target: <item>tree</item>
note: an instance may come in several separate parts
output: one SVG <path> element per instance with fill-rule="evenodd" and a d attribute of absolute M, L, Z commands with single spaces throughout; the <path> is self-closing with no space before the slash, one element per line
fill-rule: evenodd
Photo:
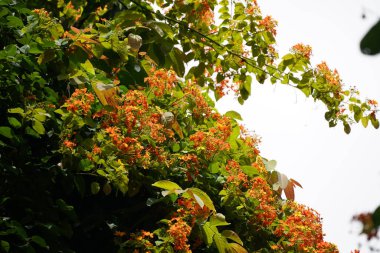
<path fill-rule="evenodd" d="M 295 45 L 288 54 L 279 59 L 274 48 L 277 22 L 269 16 L 263 16 L 256 2 L 174 1 L 53 1 L 44 2 L 0 0 L 1 63 L 0 129 L 1 163 L 0 240 L 1 250 L 7 252 L 175 252 L 203 251 L 211 252 L 338 252 L 335 246 L 324 241 L 319 214 L 312 209 L 294 202 L 294 188 L 301 184 L 275 170 L 276 163 L 261 156 L 258 148 L 259 140 L 239 125 L 240 115 L 232 110 L 222 116 L 215 110 L 211 93 L 217 100 L 228 92 L 234 92 L 241 104 L 249 97 L 252 83 L 281 83 L 301 90 L 304 94 L 324 103 L 327 109 L 325 116 L 331 128 L 341 121 L 347 134 L 352 123 L 360 121 L 366 127 L 369 122 L 377 129 L 380 122 L 376 119 L 377 103 L 373 100 L 361 101 L 355 89 L 345 89 L 337 70 L 331 70 L 324 61 L 315 68 L 310 65 L 311 47 L 300 44 Z"/>

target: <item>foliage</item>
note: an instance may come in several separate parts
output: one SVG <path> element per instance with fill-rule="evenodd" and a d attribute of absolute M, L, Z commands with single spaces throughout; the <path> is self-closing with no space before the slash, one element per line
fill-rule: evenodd
<path fill-rule="evenodd" d="M 276 22 L 270 16 L 264 17 L 256 2 L 202 1 L 154 1 L 148 2 L 126 1 L 24 1 L 0 0 L 0 30 L 2 34 L 0 57 L 0 109 L 3 116 L 0 120 L 0 193 L 0 249 L 5 252 L 187 252 L 191 251 L 220 252 L 338 252 L 334 245 L 323 241 L 323 235 L 319 216 L 316 211 L 294 202 L 294 188 L 300 184 L 275 170 L 276 162 L 262 157 L 258 149 L 259 140 L 239 125 L 240 115 L 232 111 L 221 116 L 215 109 L 210 94 L 217 100 L 230 91 L 234 92 L 241 104 L 250 96 L 253 79 L 262 84 L 267 79 L 294 87 L 326 105 L 326 119 L 331 127 L 342 121 L 347 134 L 351 123 L 361 121 L 365 128 L 369 122 L 378 129 L 376 100 L 359 100 L 357 90 L 344 88 L 337 71 L 332 71 L 324 62 L 313 68 L 310 64 L 311 47 L 295 44 L 290 53 L 279 59 L 275 49 Z M 281 198 L 283 191 L 288 200 Z"/>

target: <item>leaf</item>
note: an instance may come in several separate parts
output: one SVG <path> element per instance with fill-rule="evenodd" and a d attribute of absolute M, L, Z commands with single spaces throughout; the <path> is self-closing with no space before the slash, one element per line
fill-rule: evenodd
<path fill-rule="evenodd" d="M 226 223 L 225 217 L 224 215 L 220 213 L 217 213 L 213 215 L 210 218 L 210 225 L 213 226 L 226 226 L 231 224 L 227 222 Z"/>
<path fill-rule="evenodd" d="M 285 195 L 288 200 L 293 200 L 294 202 L 295 197 L 294 190 L 294 186 L 292 182 L 289 182 L 285 189 L 284 188 Z"/>
<path fill-rule="evenodd" d="M 24 110 L 22 108 L 18 107 L 16 108 L 14 108 L 8 109 L 8 113 L 19 114 L 23 115 L 24 114 Z"/>
<path fill-rule="evenodd" d="M 349 124 L 345 122 L 344 123 L 344 131 L 346 134 L 350 134 L 351 130 L 351 128 Z"/>
<path fill-rule="evenodd" d="M 0 135 L 1 135 L 7 138 L 12 139 L 14 136 L 14 134 L 11 128 L 9 127 L 1 126 L 0 129 Z"/>
<path fill-rule="evenodd" d="M 10 245 L 7 241 L 1 240 L 0 243 L 1 248 L 6 252 L 9 252 L 10 246 Z"/>
<path fill-rule="evenodd" d="M 291 178 L 290 181 L 295 185 L 301 188 L 303 188 L 301 184 L 297 181 Z"/>
<path fill-rule="evenodd" d="M 7 18 L 8 22 L 7 25 L 11 27 L 18 28 L 23 27 L 24 25 L 21 19 L 15 16 L 8 16 Z"/>
<path fill-rule="evenodd" d="M 86 63 L 81 63 L 81 67 L 88 73 L 94 75 L 95 75 L 95 70 L 91 62 L 87 59 L 85 62 Z"/>
<path fill-rule="evenodd" d="M 188 188 L 186 192 L 188 194 L 195 200 L 196 200 L 198 204 L 202 207 L 203 207 L 203 204 L 211 210 L 215 212 L 216 212 L 216 210 L 212 200 L 211 199 L 206 193 L 201 190 L 197 188 Z M 186 195 L 185 193 L 184 195 Z"/>
<path fill-rule="evenodd" d="M 274 171 L 276 167 L 277 163 L 275 160 L 269 160 L 271 161 L 265 160 L 263 160 L 263 162 L 268 172 L 269 171 Z"/>
<path fill-rule="evenodd" d="M 32 136 L 36 138 L 41 138 L 39 134 L 34 130 L 30 127 L 28 125 L 25 129 L 25 133 L 28 135 Z"/>
<path fill-rule="evenodd" d="M 229 251 L 227 252 L 238 253 L 248 253 L 248 251 L 240 245 L 236 243 L 229 243 L 228 245 L 229 247 Z"/>
<path fill-rule="evenodd" d="M 372 218 L 374 225 L 376 228 L 380 226 L 380 205 L 379 208 L 378 206 L 374 212 L 373 211 Z"/>
<path fill-rule="evenodd" d="M 98 182 L 92 182 L 91 185 L 91 192 L 93 195 L 97 194 L 100 190 L 100 186 Z"/>
<path fill-rule="evenodd" d="M 173 191 L 171 190 L 182 190 L 182 188 L 180 186 L 173 182 L 166 180 L 160 180 L 162 181 L 158 181 L 151 185 L 165 190 Z"/>
<path fill-rule="evenodd" d="M 242 171 L 249 176 L 252 177 L 255 175 L 259 175 L 260 174 L 256 168 L 252 166 L 241 166 Z"/>
<path fill-rule="evenodd" d="M 110 105 L 116 107 L 118 103 L 117 102 L 117 97 L 118 87 L 116 87 L 112 84 L 105 84 L 100 81 L 97 81 L 92 84 L 94 90 L 98 98 L 103 105 Z"/>
<path fill-rule="evenodd" d="M 37 235 L 35 235 L 31 237 L 31 240 L 38 245 L 44 248 L 48 247 L 47 246 L 45 239 Z"/>
<path fill-rule="evenodd" d="M 103 187 L 103 191 L 105 195 L 109 195 L 110 194 L 112 190 L 111 186 L 108 182 L 104 184 Z"/>
<path fill-rule="evenodd" d="M 55 55 L 55 51 L 53 50 L 48 50 L 44 51 L 39 57 L 38 56 L 37 63 L 40 65 L 44 64 L 54 59 Z"/>
<path fill-rule="evenodd" d="M 229 111 L 225 113 L 225 116 L 235 119 L 240 120 L 242 120 L 242 118 L 240 114 L 238 112 L 234 111 Z"/>
<path fill-rule="evenodd" d="M 278 172 L 277 173 L 278 177 L 278 181 L 280 185 L 281 188 L 284 189 L 288 186 L 289 181 L 287 176 L 285 174 Z"/>
<path fill-rule="evenodd" d="M 177 134 L 180 138 L 181 139 L 185 138 L 184 137 L 182 130 L 177 120 L 175 119 L 174 119 L 171 125 L 172 128 Z"/>
<path fill-rule="evenodd" d="M 226 238 L 230 239 L 237 243 L 241 245 L 243 245 L 243 241 L 240 238 L 237 233 L 231 230 L 223 230 L 221 234 Z"/>
<path fill-rule="evenodd" d="M 361 120 L 362 125 L 366 128 L 368 125 L 368 121 L 369 121 L 368 117 L 362 117 Z"/>
<path fill-rule="evenodd" d="M 8 121 L 10 125 L 14 128 L 16 128 L 16 129 L 21 127 L 22 125 L 20 121 L 13 117 L 8 117 Z"/>
<path fill-rule="evenodd" d="M 36 120 L 33 120 L 32 125 L 32 127 L 37 133 L 41 135 L 45 134 L 45 129 L 43 125 L 40 121 Z"/>
<path fill-rule="evenodd" d="M 204 233 L 202 233 L 205 239 L 206 240 L 204 240 L 207 246 L 210 246 L 212 244 L 214 235 L 215 235 L 215 232 L 211 229 L 210 224 L 210 222 L 206 222 L 202 227 L 201 225 L 202 229 L 202 232 Z"/>
<path fill-rule="evenodd" d="M 228 243 L 224 237 L 223 237 L 218 233 L 216 234 L 215 234 L 213 238 L 214 238 L 214 241 L 219 253 L 226 253 L 228 248 Z"/>

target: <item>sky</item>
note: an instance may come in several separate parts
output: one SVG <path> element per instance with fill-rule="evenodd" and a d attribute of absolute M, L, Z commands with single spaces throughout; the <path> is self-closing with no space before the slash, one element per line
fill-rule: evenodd
<path fill-rule="evenodd" d="M 325 240 L 335 243 L 343 253 L 356 249 L 359 243 L 366 243 L 361 249 L 362 253 L 370 252 L 367 245 L 380 247 L 380 240 L 367 244 L 364 236 L 359 236 L 360 225 L 351 222 L 352 216 L 360 212 L 373 211 L 380 203 L 380 167 L 379 163 L 380 147 L 380 130 L 375 130 L 371 125 L 365 129 L 359 124 L 353 126 L 350 135 L 346 135 L 341 126 L 330 128 L 324 118 L 325 108 L 322 104 L 305 97 L 302 93 L 288 86 L 253 83 L 252 88 L 252 97 L 242 106 L 230 96 L 218 101 L 217 106 L 221 112 L 232 110 L 238 111 L 244 119 L 243 124 L 262 138 L 260 148 L 262 156 L 277 161 L 277 170 L 295 179 L 303 185 L 303 189 L 296 189 L 296 200 L 315 209 L 322 215 L 325 235 Z M 347 87 L 356 86 L 361 93 L 361 98 L 369 98 L 380 101 L 380 56 L 371 57 L 362 55 L 359 49 L 359 41 L 368 30 L 380 18 L 380 0 L 259 0 L 263 14 L 270 15 L 278 21 L 277 48 L 282 56 L 287 53 L 291 46 L 300 42 L 311 45 L 313 49 L 313 65 L 325 60 L 331 68 L 336 68 Z M 366 19 L 362 18 L 362 13 L 366 13 Z"/>

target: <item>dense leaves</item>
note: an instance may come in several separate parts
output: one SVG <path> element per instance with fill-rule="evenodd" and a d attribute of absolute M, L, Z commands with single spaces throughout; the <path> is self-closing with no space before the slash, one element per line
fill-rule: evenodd
<path fill-rule="evenodd" d="M 217 100 L 229 92 L 234 92 L 241 104 L 251 95 L 251 85 L 269 80 L 294 87 L 326 105 L 327 109 L 325 116 L 331 127 L 342 121 L 347 134 L 351 123 L 361 121 L 365 128 L 369 122 L 376 128 L 380 126 L 376 117 L 377 103 L 373 100 L 360 101 L 356 89 L 345 89 L 337 71 L 322 63 L 315 68 L 310 65 L 311 47 L 300 44 L 296 45 L 280 60 L 274 48 L 277 22 L 271 16 L 263 16 L 256 2 L 173 1 L 51 1 L 45 2 L 0 0 L 0 30 L 2 34 L 0 57 L 0 194 L 0 250 L 7 252 L 214 252 L 337 252 L 336 246 L 324 241 L 320 219 L 316 211 L 294 202 L 294 188 L 302 185 L 275 170 L 275 161 L 263 158 L 258 149 L 259 140 L 238 124 L 242 117 L 232 110 L 221 116 L 216 110 L 211 95 Z M 282 198 L 283 191 L 288 200 Z"/>

